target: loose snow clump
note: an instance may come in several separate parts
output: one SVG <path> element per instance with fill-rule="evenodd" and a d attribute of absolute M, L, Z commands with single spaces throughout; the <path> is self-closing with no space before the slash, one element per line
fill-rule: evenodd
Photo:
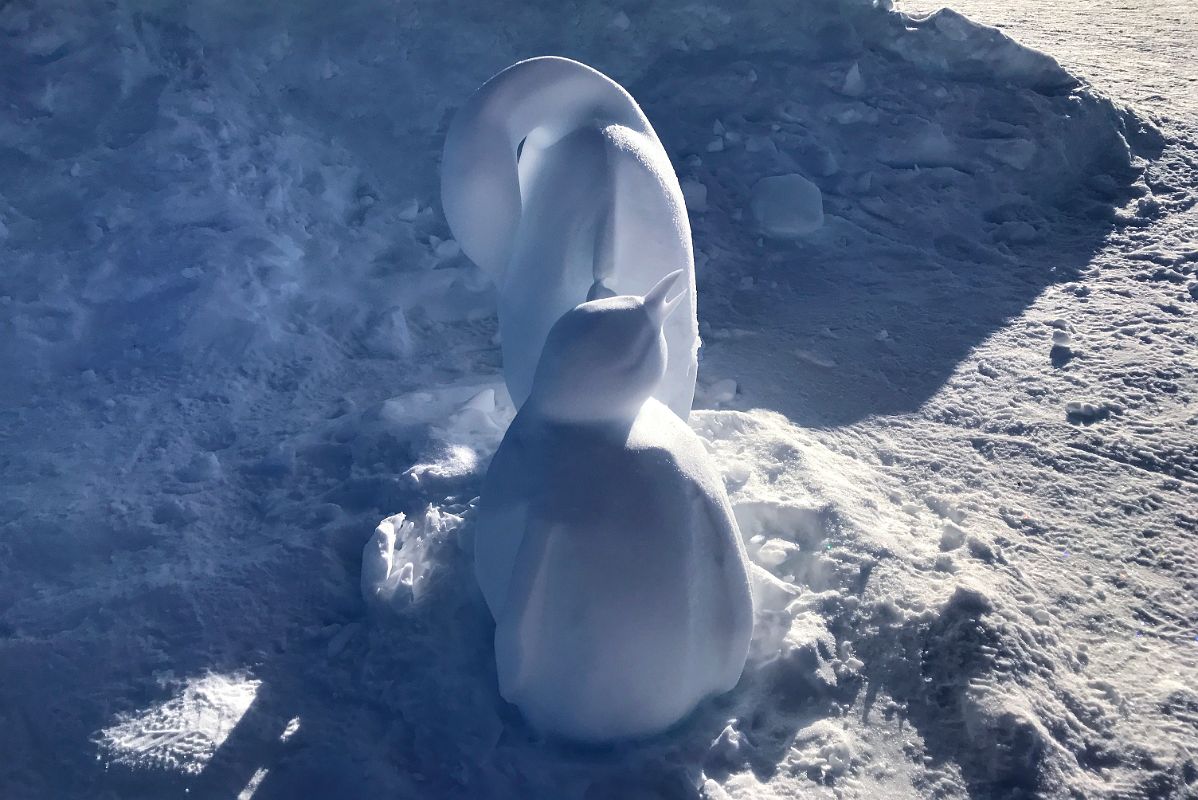
<path fill-rule="evenodd" d="M 462 517 L 429 506 L 422 518 L 410 519 L 402 513 L 383 519 L 363 551 L 361 585 L 363 597 L 369 602 L 408 604 L 419 600 L 438 565 L 436 547 L 460 528 Z"/>

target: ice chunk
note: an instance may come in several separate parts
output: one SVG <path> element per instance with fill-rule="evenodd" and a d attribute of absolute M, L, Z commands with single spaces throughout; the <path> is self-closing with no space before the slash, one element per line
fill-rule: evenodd
<path fill-rule="evenodd" d="M 1037 152 L 1037 147 L 1035 143 L 1027 139 L 996 140 L 987 145 L 986 152 L 992 158 L 1018 170 L 1025 170 L 1031 163 Z"/>
<path fill-rule="evenodd" d="M 966 532 L 956 524 L 950 521 L 945 523 L 943 527 L 940 542 L 940 550 L 945 551 L 956 549 L 960 547 L 965 543 L 967 536 Z"/>
<path fill-rule="evenodd" d="M 1107 415 L 1107 409 L 1100 403 L 1084 400 L 1071 400 L 1066 403 L 1066 416 L 1071 421 L 1086 423 L 1090 423 L 1101 419 Z"/>
<path fill-rule="evenodd" d="M 994 236 L 996 240 L 1008 242 L 1014 244 L 1025 244 L 1037 241 L 1040 237 L 1039 231 L 1030 223 L 1019 220 L 1004 221 L 995 232 Z"/>
<path fill-rule="evenodd" d="M 362 344 L 370 355 L 387 358 L 401 358 L 411 353 L 413 342 L 406 315 L 401 307 L 392 307 L 367 316 Z"/>
<path fill-rule="evenodd" d="M 219 460 L 215 453 L 208 452 L 197 454 L 183 467 L 177 472 L 177 476 L 182 482 L 195 483 L 211 481 L 219 479 L 221 475 L 221 468 Z"/>
<path fill-rule="evenodd" d="M 776 238 L 796 238 L 813 232 L 823 225 L 823 208 L 821 191 L 815 184 L 797 173 L 764 178 L 757 182 L 752 189 L 751 209 L 763 233 Z"/>
<path fill-rule="evenodd" d="M 408 203 L 401 207 L 397 215 L 398 219 L 407 222 L 414 222 L 418 217 L 420 209 L 418 201 L 412 198 Z"/>
<path fill-rule="evenodd" d="M 1059 93 L 1076 86 L 1077 81 L 1063 69 L 1055 59 L 1041 52 L 1018 43 L 995 28 L 975 22 L 950 8 L 945 8 L 924 17 L 906 17 L 906 35 L 886 41 L 886 46 L 910 61 L 931 70 L 966 80 L 1005 81 L 1047 93 Z"/>
<path fill-rule="evenodd" d="M 681 183 L 681 190 L 683 194 L 687 210 L 696 213 L 704 213 L 707 209 L 707 188 L 703 183 L 693 180 L 686 180 Z"/>
<path fill-rule="evenodd" d="M 747 760 L 746 752 L 752 749 L 744 735 L 734 727 L 734 720 L 728 724 L 717 738 L 712 742 L 706 757 L 705 762 L 709 769 L 713 767 L 729 771 L 734 771 L 744 767 Z"/>
<path fill-rule="evenodd" d="M 799 731 L 794 738 L 791 757 L 794 769 L 803 771 L 809 777 L 829 782 L 848 771 L 856 755 L 855 741 L 851 733 L 832 720 L 820 720 Z"/>
<path fill-rule="evenodd" d="M 865 86 L 858 63 L 854 62 L 852 66 L 847 72 L 841 88 L 841 93 L 850 97 L 859 97 L 864 91 Z"/>
<path fill-rule="evenodd" d="M 778 147 L 770 136 L 760 135 L 750 135 L 745 140 L 745 150 L 750 153 L 766 153 L 772 155 L 778 154 Z"/>
<path fill-rule="evenodd" d="M 794 543 L 781 539 L 770 539 L 759 548 L 755 556 L 756 562 L 768 568 L 776 568 L 794 555 L 800 552 L 799 546 Z"/>
<path fill-rule="evenodd" d="M 360 582 L 363 598 L 368 602 L 405 606 L 420 599 L 433 575 L 441 565 L 439 551 L 447 537 L 461 526 L 462 518 L 430 505 L 421 517 L 410 519 L 402 512 L 382 520 L 363 550 Z"/>
<path fill-rule="evenodd" d="M 434 248 L 434 252 L 439 261 L 448 261 L 457 257 L 461 251 L 460 245 L 454 239 L 450 239 L 436 243 Z"/>

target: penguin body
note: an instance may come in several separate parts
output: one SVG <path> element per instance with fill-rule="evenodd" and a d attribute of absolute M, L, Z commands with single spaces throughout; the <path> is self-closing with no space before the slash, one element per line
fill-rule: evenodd
<path fill-rule="evenodd" d="M 654 734 L 679 721 L 705 698 L 730 690 L 740 680 L 754 624 L 746 554 L 720 476 L 696 434 L 653 395 L 666 365 L 666 344 L 660 328 L 683 296 L 667 302 L 664 295 L 680 275 L 668 276 L 644 297 L 618 296 L 589 301 L 564 314 L 549 333 L 528 400 L 511 425 L 488 470 L 481 495 L 475 545 L 476 576 L 496 622 L 496 656 L 501 693 L 540 731 L 571 740 L 597 742 Z"/>

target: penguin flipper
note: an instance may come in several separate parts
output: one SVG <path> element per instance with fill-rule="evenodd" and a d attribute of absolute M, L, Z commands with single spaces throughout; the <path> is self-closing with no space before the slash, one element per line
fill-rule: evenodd
<path fill-rule="evenodd" d="M 526 525 L 522 535 L 502 609 L 496 620 L 495 647 L 500 693 L 509 702 L 516 704 L 529 677 L 528 668 L 536 657 L 534 651 L 545 621 L 547 560 L 545 551 L 552 532 L 543 525 Z"/>
<path fill-rule="evenodd" d="M 725 666 L 721 671 L 721 690 L 731 689 L 739 680 L 746 660 L 754 626 L 754 609 L 747 555 L 740 532 L 728 502 L 704 492 L 699 492 L 697 512 L 695 516 L 697 541 L 703 541 L 716 565 L 715 584 L 707 594 L 712 623 L 720 628 L 719 640 L 728 643 L 721 651 Z"/>

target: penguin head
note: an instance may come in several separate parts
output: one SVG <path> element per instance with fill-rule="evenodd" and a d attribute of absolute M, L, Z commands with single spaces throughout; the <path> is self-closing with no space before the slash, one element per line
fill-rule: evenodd
<path fill-rule="evenodd" d="M 536 369 L 530 400 L 537 412 L 550 419 L 565 422 L 631 421 L 641 406 L 653 393 L 665 372 L 667 344 L 661 327 L 685 297 L 686 289 L 667 301 L 667 295 L 684 272 L 679 270 L 668 275 L 643 296 L 618 295 L 584 302 L 564 314 L 550 330 Z"/>

